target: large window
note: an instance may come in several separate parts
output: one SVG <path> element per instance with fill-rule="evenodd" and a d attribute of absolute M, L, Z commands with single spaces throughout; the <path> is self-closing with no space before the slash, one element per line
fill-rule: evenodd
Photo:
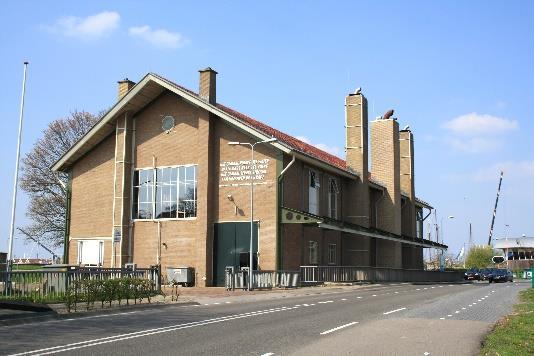
<path fill-rule="evenodd" d="M 338 183 L 336 179 L 330 177 L 329 182 L 328 200 L 329 206 L 329 217 L 335 219 L 339 218 L 338 217 L 338 193 L 339 195 Z"/>
<path fill-rule="evenodd" d="M 329 244 L 328 255 L 329 260 L 329 264 L 336 264 L 336 256 L 337 248 L 336 244 Z"/>
<path fill-rule="evenodd" d="M 312 214 L 319 215 L 319 202 L 320 182 L 319 177 L 317 171 L 310 170 L 309 175 L 309 208 L 308 212 Z"/>
<path fill-rule="evenodd" d="M 316 241 L 309 241 L 309 264 L 317 264 L 318 262 L 318 242 Z"/>
<path fill-rule="evenodd" d="M 135 171 L 133 183 L 134 190 L 132 210 L 132 217 L 135 219 L 152 219 L 175 218 L 179 219 L 196 217 L 197 207 L 197 190 L 196 165 L 170 167 L 151 169 L 147 169 Z"/>

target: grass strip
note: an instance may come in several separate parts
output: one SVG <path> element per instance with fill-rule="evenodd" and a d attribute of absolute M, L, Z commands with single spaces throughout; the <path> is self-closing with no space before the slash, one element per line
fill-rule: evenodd
<path fill-rule="evenodd" d="M 491 333 L 489 333 L 483 343 L 483 347 L 480 354 L 484 356 L 504 356 L 511 355 L 515 356 L 526 355 L 534 355 L 534 287 L 520 292 L 519 296 L 520 302 L 514 306 L 514 312 L 498 322 Z"/>

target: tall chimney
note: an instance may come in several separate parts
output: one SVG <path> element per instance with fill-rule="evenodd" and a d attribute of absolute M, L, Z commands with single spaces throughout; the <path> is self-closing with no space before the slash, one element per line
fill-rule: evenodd
<path fill-rule="evenodd" d="M 132 80 L 131 82 L 128 78 L 126 78 L 118 82 L 118 100 L 119 100 L 127 94 L 135 84 Z"/>
<path fill-rule="evenodd" d="M 403 219 L 403 233 L 416 238 L 415 192 L 414 177 L 414 154 L 413 133 L 408 129 L 406 129 L 399 132 L 400 156 L 400 183 L 401 191 L 406 193 L 408 196 L 408 200 L 403 209 L 407 219 Z"/>
<path fill-rule="evenodd" d="M 200 75 L 199 86 L 199 94 L 201 98 L 207 101 L 211 104 L 216 104 L 216 78 L 217 72 L 211 68 L 208 67 L 199 71 Z"/>
<path fill-rule="evenodd" d="M 353 94 L 349 94 L 345 99 L 345 103 L 346 159 L 347 168 L 357 173 L 361 179 L 357 185 L 352 184 L 347 193 L 349 196 L 346 202 L 347 210 L 347 220 L 353 223 L 365 226 L 369 226 L 369 197 L 368 174 L 368 123 L 367 100 L 361 92 L 360 88 Z"/>
<path fill-rule="evenodd" d="M 391 115 L 385 115 L 385 119 L 378 119 L 371 122 L 371 147 L 372 175 L 386 186 L 385 196 L 378 205 L 377 228 L 399 235 L 401 234 L 401 201 L 400 178 L 400 163 L 399 126 L 397 120 L 392 118 Z"/>

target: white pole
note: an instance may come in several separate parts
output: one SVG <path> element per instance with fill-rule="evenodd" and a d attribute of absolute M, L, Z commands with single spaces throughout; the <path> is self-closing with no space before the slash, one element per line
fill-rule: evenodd
<path fill-rule="evenodd" d="M 250 235 L 249 270 L 250 275 L 249 276 L 249 291 L 252 291 L 253 284 L 252 279 L 253 281 L 253 228 L 254 204 L 253 206 L 254 200 L 254 148 L 255 144 L 251 144 L 251 173 L 252 171 L 251 177 L 250 200 L 251 207 L 250 228 Z"/>
<path fill-rule="evenodd" d="M 27 68 L 29 63 L 25 60 L 24 65 L 22 91 L 20 109 L 19 125 L 16 158 L 15 172 L 14 176 L 13 189 L 12 206 L 11 223 L 9 239 L 8 245 L 7 266 L 7 271 L 11 271 L 11 261 L 13 257 L 13 241 L 15 225 L 16 201 L 17 192 L 18 184 L 19 160 L 20 156 L 20 149 L 22 133 L 22 129 L 24 108 L 25 91 L 26 79 Z"/>

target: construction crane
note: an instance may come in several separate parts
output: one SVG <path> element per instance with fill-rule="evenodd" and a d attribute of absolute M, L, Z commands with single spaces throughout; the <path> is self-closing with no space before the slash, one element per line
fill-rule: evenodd
<path fill-rule="evenodd" d="M 503 176 L 503 171 L 500 172 L 500 177 L 497 192 L 496 198 L 495 205 L 493 212 L 492 220 L 490 228 L 488 242 L 488 246 L 491 245 L 492 237 L 493 233 L 494 225 L 497 209 L 499 198 L 500 192 Z"/>
<path fill-rule="evenodd" d="M 42 243 L 37 239 L 29 234 L 27 232 L 20 228 L 16 228 L 27 237 L 35 242 L 44 249 L 52 255 L 53 262 L 54 264 L 58 256 L 56 255 L 54 251 L 53 251 L 48 247 Z"/>

